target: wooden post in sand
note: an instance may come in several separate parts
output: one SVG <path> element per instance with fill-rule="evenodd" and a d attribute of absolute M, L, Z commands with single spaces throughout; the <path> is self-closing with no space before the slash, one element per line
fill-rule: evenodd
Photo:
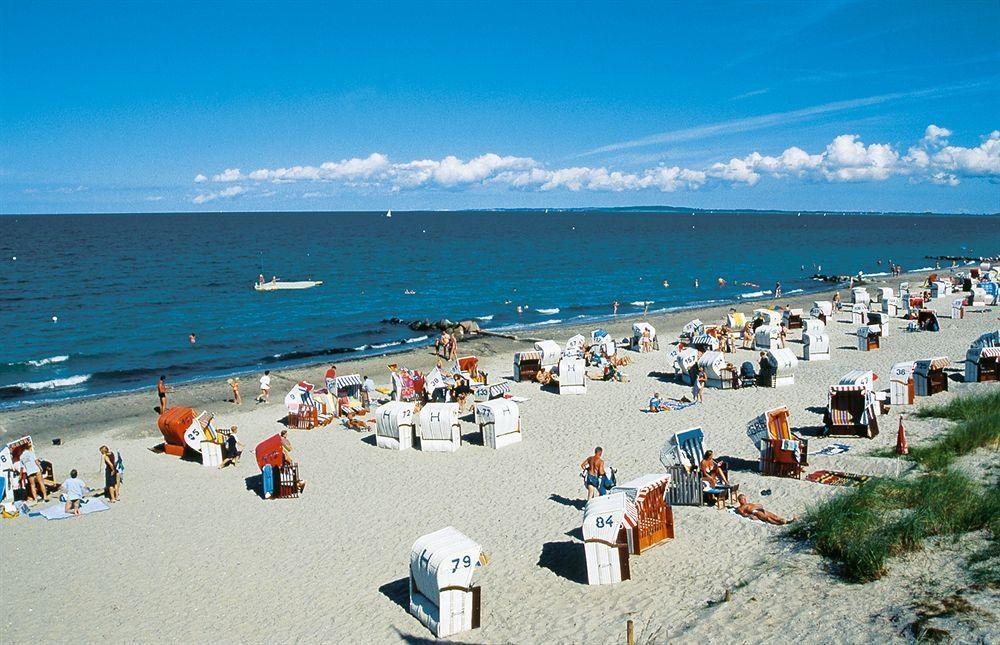
<path fill-rule="evenodd" d="M 634 625 L 633 620 L 629 619 L 627 622 L 627 645 L 634 645 L 635 642 L 634 637 Z"/>

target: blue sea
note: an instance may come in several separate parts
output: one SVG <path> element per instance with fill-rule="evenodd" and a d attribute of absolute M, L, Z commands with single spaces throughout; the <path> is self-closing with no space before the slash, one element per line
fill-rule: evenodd
<path fill-rule="evenodd" d="M 761 297 L 780 280 L 787 295 L 826 287 L 808 277 L 821 265 L 823 274 L 885 273 L 891 260 L 910 270 L 934 265 L 925 255 L 993 255 L 1000 252 L 1000 219 L 988 216 L 634 212 L 630 211 L 480 211 L 462 212 L 332 213 L 277 213 L 0 216 L 0 408 L 152 386 L 161 372 L 173 383 L 234 373 L 383 352 L 429 342 L 425 332 L 413 332 L 386 319 L 477 319 L 484 328 L 540 326 L 607 318 L 614 300 L 621 302 L 620 314 L 641 313 L 647 300 L 650 312 Z M 322 286 L 302 291 L 256 292 L 251 287 L 259 273 L 287 280 L 323 280 Z"/>

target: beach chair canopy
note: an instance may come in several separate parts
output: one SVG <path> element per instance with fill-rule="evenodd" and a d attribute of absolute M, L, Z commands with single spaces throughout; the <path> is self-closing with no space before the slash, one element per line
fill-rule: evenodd
<path fill-rule="evenodd" d="M 284 402 L 286 409 L 291 412 L 297 411 L 301 405 L 314 405 L 312 398 L 312 393 L 315 386 L 305 381 L 301 381 L 294 385 L 285 397 Z"/>
<path fill-rule="evenodd" d="M 768 440 L 789 440 L 793 439 L 789 423 L 789 412 L 787 407 L 779 407 L 765 412 L 747 423 L 746 433 L 758 450 L 762 450 Z"/>
<path fill-rule="evenodd" d="M 697 363 L 699 356 L 697 350 L 690 347 L 687 347 L 677 353 L 676 366 L 682 372 L 687 372 Z"/>
<path fill-rule="evenodd" d="M 481 426 L 493 423 L 495 435 L 500 436 L 519 431 L 519 409 L 517 403 L 509 399 L 500 398 L 487 401 L 476 403 L 474 410 L 476 423 Z"/>
<path fill-rule="evenodd" d="M 704 456 L 703 444 L 704 434 L 701 428 L 691 428 L 682 432 L 675 433 L 666 441 L 661 449 L 660 462 L 667 470 L 676 465 L 680 465 L 690 469 L 697 468 Z"/>
<path fill-rule="evenodd" d="M 419 415 L 419 435 L 422 440 L 432 440 L 449 441 L 453 439 L 456 426 L 460 425 L 457 403 L 427 403 L 421 409 Z"/>
<path fill-rule="evenodd" d="M 576 334 L 567 341 L 565 348 L 565 352 L 582 352 L 586 340 L 584 336 L 580 334 Z"/>
<path fill-rule="evenodd" d="M 189 430 L 200 429 L 194 410 L 186 407 L 174 407 L 168 409 L 159 416 L 157 423 L 165 442 L 170 445 L 182 447 L 188 445 L 185 436 Z"/>
<path fill-rule="evenodd" d="M 562 354 L 562 350 L 557 342 L 550 340 L 545 340 L 534 343 L 535 350 L 541 353 L 541 365 L 544 367 L 551 367 L 557 365 Z"/>
<path fill-rule="evenodd" d="M 811 318 L 803 321 L 803 334 L 812 334 L 816 335 L 825 333 L 826 326 L 824 322 L 816 318 Z"/>
<path fill-rule="evenodd" d="M 853 370 L 843 376 L 838 382 L 838 386 L 851 386 L 862 387 L 867 390 L 873 390 L 876 377 L 872 371 L 868 370 Z"/>
<path fill-rule="evenodd" d="M 670 481 L 670 475 L 665 473 L 657 474 L 647 474 L 615 486 L 614 490 L 625 495 L 626 499 L 625 510 L 626 524 L 633 526 L 639 526 L 639 516 L 638 509 L 649 494 L 654 492 L 659 488 L 663 488 L 664 495 Z"/>
<path fill-rule="evenodd" d="M 741 329 L 745 326 L 747 321 L 745 315 L 741 312 L 733 312 L 728 314 L 727 315 L 727 325 L 733 329 Z"/>
<path fill-rule="evenodd" d="M 375 410 L 376 424 L 376 435 L 396 439 L 400 439 L 401 427 L 404 431 L 412 431 L 415 419 L 413 402 L 407 402 L 389 401 Z"/>
<path fill-rule="evenodd" d="M 949 357 L 935 357 L 934 358 L 924 359 L 916 361 L 914 373 L 922 376 L 926 376 L 932 371 L 942 370 L 952 364 Z"/>
<path fill-rule="evenodd" d="M 894 382 L 906 384 L 910 381 L 913 375 L 915 367 L 915 361 L 904 361 L 895 363 L 890 369 L 890 382 Z"/>
<path fill-rule="evenodd" d="M 1000 330 L 989 332 L 980 335 L 969 347 L 1000 347 Z"/>
<path fill-rule="evenodd" d="M 280 468 L 284 462 L 284 454 L 282 448 L 282 443 L 280 435 L 275 434 L 257 445 L 255 449 L 255 455 L 258 466 L 263 471 L 264 465 L 270 465 L 275 468 Z"/>
<path fill-rule="evenodd" d="M 793 351 L 788 348 L 781 348 L 777 349 L 769 349 L 765 351 L 765 356 L 775 373 L 790 371 L 796 367 L 798 360 Z"/>
<path fill-rule="evenodd" d="M 410 561 L 410 575 L 415 588 L 436 606 L 440 606 L 441 592 L 454 588 L 463 591 L 470 591 L 475 570 L 480 564 L 482 549 L 480 545 L 456 529 L 450 526 L 418 538 L 411 548 Z"/>
<path fill-rule="evenodd" d="M 656 330 L 651 324 L 644 322 L 638 322 L 633 324 L 632 328 L 633 330 L 633 338 L 637 340 L 641 338 L 644 331 L 648 331 L 650 339 L 656 339 Z"/>
<path fill-rule="evenodd" d="M 880 325 L 868 325 L 862 326 L 857 330 L 857 335 L 862 338 L 867 338 L 873 335 L 879 336 L 882 334 Z"/>
<path fill-rule="evenodd" d="M 717 380 L 723 377 L 722 373 L 728 364 L 723 353 L 716 351 L 706 351 L 698 361 L 699 368 L 704 369 L 708 378 Z"/>
<path fill-rule="evenodd" d="M 704 332 L 704 323 L 699 319 L 695 319 L 683 325 L 682 332 L 682 336 L 691 337 L 695 336 Z"/>
<path fill-rule="evenodd" d="M 816 316 L 817 312 L 822 314 L 827 317 L 831 317 L 833 310 L 832 302 L 828 301 L 814 301 L 812 310 L 811 311 L 811 315 Z"/>
<path fill-rule="evenodd" d="M 781 326 L 780 324 L 783 320 L 783 313 L 772 309 L 760 308 L 754 310 L 754 318 L 759 318 L 763 320 L 765 325 Z"/>
<path fill-rule="evenodd" d="M 691 345 L 696 347 L 714 350 L 718 349 L 720 344 L 717 338 L 707 334 L 697 334 L 691 340 Z"/>
<path fill-rule="evenodd" d="M 583 540 L 588 541 L 600 541 L 612 545 L 616 544 L 619 530 L 623 525 L 627 500 L 625 493 L 617 492 L 616 489 L 609 494 L 592 498 L 587 503 L 584 509 L 582 528 Z"/>

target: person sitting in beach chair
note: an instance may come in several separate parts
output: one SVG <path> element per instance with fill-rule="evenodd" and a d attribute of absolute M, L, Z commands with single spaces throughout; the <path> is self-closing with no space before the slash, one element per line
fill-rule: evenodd
<path fill-rule="evenodd" d="M 707 483 L 713 488 L 720 487 L 731 487 L 730 483 L 728 479 L 727 470 L 725 462 L 721 460 L 718 461 L 714 460 L 714 453 L 711 449 L 704 453 L 703 458 L 699 465 L 699 469 L 702 480 Z"/>
<path fill-rule="evenodd" d="M 755 519 L 774 525 L 784 525 L 790 523 L 791 520 L 787 520 L 769 511 L 765 510 L 762 504 L 750 503 L 745 494 L 739 494 L 738 499 L 739 504 L 735 509 L 737 513 L 744 517 Z"/>

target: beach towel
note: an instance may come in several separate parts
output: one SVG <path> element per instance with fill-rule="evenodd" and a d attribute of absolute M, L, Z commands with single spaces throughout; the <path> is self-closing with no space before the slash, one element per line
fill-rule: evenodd
<path fill-rule="evenodd" d="M 748 517 L 741 515 L 737 512 L 735 508 L 729 507 L 731 508 L 727 508 L 727 512 L 737 517 L 754 523 L 772 526 L 768 523 L 755 517 Z"/>
<path fill-rule="evenodd" d="M 48 520 L 57 520 L 76 517 L 74 514 L 65 512 L 65 503 L 58 503 L 36 513 Z M 102 511 L 109 510 L 110 506 L 103 499 L 97 498 L 86 498 L 81 501 L 80 512 L 84 515 Z M 33 512 L 32 516 L 36 516 Z"/>
<path fill-rule="evenodd" d="M 827 446 L 819 450 L 810 452 L 809 455 L 818 455 L 831 456 L 844 453 L 850 450 L 850 444 L 835 443 Z"/>
<path fill-rule="evenodd" d="M 862 475 L 838 471 L 818 470 L 806 476 L 805 480 L 826 485 L 839 486 L 851 486 L 858 487 L 872 478 L 867 475 Z"/>

